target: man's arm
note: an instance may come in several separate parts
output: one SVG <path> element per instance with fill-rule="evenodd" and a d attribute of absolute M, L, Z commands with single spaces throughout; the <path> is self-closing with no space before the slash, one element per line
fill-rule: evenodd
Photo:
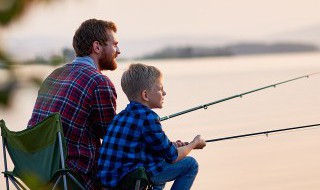
<path fill-rule="evenodd" d="M 94 94 L 92 106 L 92 121 L 93 121 L 97 136 L 101 138 L 105 135 L 106 129 L 111 120 L 113 119 L 116 114 L 116 101 L 117 95 L 114 87 L 113 84 L 106 83 L 108 84 L 98 85 L 94 92 Z"/>

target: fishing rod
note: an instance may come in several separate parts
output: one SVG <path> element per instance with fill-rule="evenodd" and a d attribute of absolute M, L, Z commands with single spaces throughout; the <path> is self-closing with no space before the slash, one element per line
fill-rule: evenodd
<path fill-rule="evenodd" d="M 252 133 L 239 135 L 226 137 L 219 138 L 215 139 L 207 140 L 204 142 L 215 142 L 219 141 L 235 139 L 240 138 L 249 137 L 253 136 L 264 135 L 268 136 L 269 134 L 282 132 L 286 131 L 290 131 L 294 130 L 303 129 L 309 128 L 316 127 L 320 126 L 320 124 L 314 124 L 312 125 L 308 125 L 295 127 L 287 128 L 280 129 L 267 131 Z"/>
<path fill-rule="evenodd" d="M 308 78 L 312 75 L 315 75 L 320 73 L 320 72 L 315 72 L 317 73 L 314 73 L 302 76 L 284 81 L 280 82 L 270 85 L 255 89 L 250 91 L 235 95 L 225 98 L 212 102 L 202 105 L 189 109 L 183 111 L 170 115 L 160 118 L 160 121 L 168 120 L 168 119 L 181 115 L 200 109 L 207 109 L 208 107 L 209 106 L 220 103 L 226 101 L 236 98 L 241 98 L 245 95 L 259 91 L 269 88 L 274 87 L 274 88 L 279 85 L 286 83 L 287 83 L 304 78 Z"/>

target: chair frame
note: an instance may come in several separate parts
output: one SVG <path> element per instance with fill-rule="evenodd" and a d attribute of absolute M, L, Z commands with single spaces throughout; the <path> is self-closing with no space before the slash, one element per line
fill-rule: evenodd
<path fill-rule="evenodd" d="M 59 175 L 58 179 L 55 182 L 53 186 L 52 190 L 54 190 L 60 182 L 62 179 L 63 181 L 63 188 L 64 190 L 68 190 L 67 185 L 67 177 L 69 177 L 80 189 L 85 190 L 85 189 L 81 183 L 69 172 L 71 170 L 66 169 L 65 166 L 64 154 L 62 142 L 62 136 L 60 131 L 57 132 L 57 133 L 59 145 L 60 157 L 61 165 L 61 169 L 58 171 Z M 5 171 L 1 173 L 3 173 L 6 179 L 6 189 L 9 190 L 9 179 L 16 188 L 18 190 L 28 190 L 19 181 L 13 176 L 9 174 L 8 173 L 7 158 L 6 153 L 7 141 L 3 136 L 2 138 L 3 149 L 4 161 L 4 165 Z M 58 123 L 58 121 L 55 122 Z"/>
<path fill-rule="evenodd" d="M 7 142 L 5 138 L 3 136 L 2 138 L 3 150 L 4 159 L 4 163 L 5 171 L 1 173 L 3 173 L 5 178 L 6 178 L 6 189 L 9 190 L 9 179 L 16 188 L 16 189 L 21 190 L 21 189 L 26 190 L 26 189 L 14 176 L 7 174 L 8 170 L 7 161 L 6 150 Z"/>
<path fill-rule="evenodd" d="M 127 176 L 126 176 L 121 180 L 119 185 L 121 186 L 114 189 L 127 189 L 127 187 L 125 187 L 125 188 L 120 185 L 121 183 L 126 183 L 127 177 L 128 177 L 132 174 L 135 175 L 135 177 L 134 190 L 141 190 L 142 187 L 143 189 L 144 190 L 150 189 L 151 185 L 150 181 L 146 178 L 148 178 L 146 172 L 144 168 L 142 167 L 143 170 L 141 170 L 141 166 L 140 168 L 138 168 L 131 173 L 128 173 Z M 147 182 L 146 186 L 141 187 L 141 182 L 142 180 L 146 180 Z M 139 171 L 141 172 L 137 174 L 133 174 L 135 172 L 139 172 Z"/>

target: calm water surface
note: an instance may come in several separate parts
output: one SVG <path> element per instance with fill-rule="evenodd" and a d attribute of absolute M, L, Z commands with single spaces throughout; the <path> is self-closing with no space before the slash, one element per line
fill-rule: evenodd
<path fill-rule="evenodd" d="M 200 167 L 199 173 L 193 187 L 196 190 L 210 189 L 229 190 L 320 190 L 320 129 L 314 129 L 273 135 L 210 143 L 202 150 L 194 151 L 190 154 L 198 160 Z M 219 58 L 206 58 L 182 60 L 143 61 L 143 63 L 154 65 L 161 69 L 164 74 L 164 82 L 166 93 L 164 108 L 156 111 L 160 116 L 164 116 L 207 103 L 289 79 L 320 71 L 320 54 L 302 54 L 270 55 L 243 57 Z M 320 123 L 320 75 L 315 75 L 309 78 L 302 79 L 273 88 L 268 89 L 239 98 L 211 106 L 206 110 L 200 110 L 177 117 L 163 122 L 163 127 L 170 139 L 188 141 L 192 140 L 195 135 L 201 134 L 203 138 L 209 139 L 275 129 Z M 16 130 L 24 129 L 29 118 L 35 101 L 38 88 L 24 82 L 23 87 L 14 94 L 12 105 L 9 109 L 0 108 L 0 117 L 5 120 L 9 128 Z M 120 76 L 130 62 L 119 63 L 118 71 L 110 72 L 105 72 L 114 82 L 118 92 L 118 111 L 122 110 L 128 103 L 120 87 Z M 40 66 L 17 68 L 17 73 L 22 81 L 36 74 L 44 78 L 54 69 Z M 4 190 L 4 181 L 1 177 L 0 188 Z M 3 170 L 3 162 L 1 158 L 1 170 Z M 171 184 L 165 188 L 168 190 Z"/>

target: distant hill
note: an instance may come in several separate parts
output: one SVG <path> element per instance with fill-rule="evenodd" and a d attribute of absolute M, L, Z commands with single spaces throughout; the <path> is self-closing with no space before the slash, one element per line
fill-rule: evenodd
<path fill-rule="evenodd" d="M 131 58 L 137 57 L 141 57 L 147 54 L 151 54 L 156 51 L 157 51 L 166 47 L 175 47 L 180 46 L 178 47 L 187 46 L 201 46 L 205 47 L 220 46 L 232 43 L 236 41 L 236 39 L 222 36 L 200 36 L 196 37 L 192 36 L 185 36 L 182 35 L 178 36 L 172 36 L 162 37 L 150 39 L 145 39 L 129 40 L 123 39 L 120 43 L 120 49 L 124 57 L 125 56 Z"/>
<path fill-rule="evenodd" d="M 163 58 L 186 57 L 224 56 L 252 54 L 281 53 L 296 52 L 319 51 L 320 45 L 320 24 L 313 26 L 307 27 L 281 33 L 274 34 L 262 37 L 253 41 L 249 38 L 241 40 L 224 36 L 220 37 L 200 36 L 201 37 L 184 36 L 161 38 L 137 41 L 124 41 L 123 44 L 125 52 L 124 55 L 128 55 L 132 57 L 147 58 Z"/>
<path fill-rule="evenodd" d="M 268 44 L 262 43 L 244 43 L 227 46 L 227 50 L 228 49 L 235 55 L 239 55 L 258 54 L 271 54 L 280 53 L 309 52 L 319 51 L 319 48 L 316 46 L 311 44 L 305 43 L 282 42 L 281 42 L 277 43 Z"/>
<path fill-rule="evenodd" d="M 245 54 L 268 53 L 306 51 L 313 51 L 318 47 L 320 47 L 320 24 L 313 26 L 299 29 L 281 33 L 264 36 L 259 39 L 255 39 L 253 43 L 249 35 L 247 39 L 241 39 L 225 36 L 194 36 L 182 35 L 158 37 L 151 39 L 119 39 L 120 41 L 119 45 L 121 52 L 121 56 L 118 58 L 132 58 L 149 57 L 156 53 L 165 54 L 168 56 L 171 53 L 168 51 L 181 51 L 173 53 L 172 58 L 177 56 L 173 54 L 180 54 L 180 56 L 205 56 L 234 55 Z M 45 36 L 38 36 L 26 38 L 19 37 L 2 39 L 6 50 L 16 59 L 33 59 L 37 57 L 41 57 L 48 58 L 59 53 L 65 48 L 72 48 L 72 37 L 70 36 L 61 37 Z"/>
<path fill-rule="evenodd" d="M 319 51 L 318 47 L 314 45 L 298 43 L 276 43 L 272 44 L 256 43 L 241 43 L 239 44 L 229 45 L 218 47 L 195 47 L 191 46 L 175 47 L 168 47 L 147 55 L 140 57 L 142 59 L 152 59 L 175 58 L 186 58 L 199 57 L 222 56 L 248 55 L 257 54 L 274 54 L 279 53 L 302 52 L 306 52 Z"/>
<path fill-rule="evenodd" d="M 274 42 L 281 41 L 287 41 L 301 43 L 308 43 L 316 45 L 319 47 L 320 47 L 320 24 L 316 25 L 299 29 L 285 32 L 269 35 L 262 38 L 261 40 L 265 39 L 265 40 L 270 42 L 270 41 Z"/>

